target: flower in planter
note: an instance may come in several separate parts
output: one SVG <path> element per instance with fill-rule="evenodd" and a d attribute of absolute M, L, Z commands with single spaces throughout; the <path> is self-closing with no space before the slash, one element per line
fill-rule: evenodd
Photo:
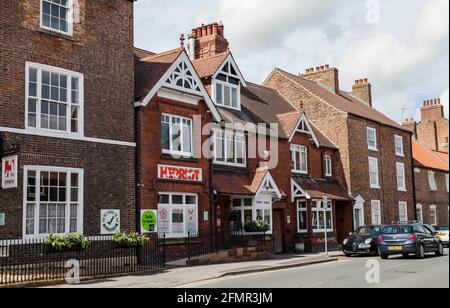
<path fill-rule="evenodd" d="M 53 249 L 57 251 L 64 251 L 76 249 L 85 249 L 90 245 L 90 240 L 85 236 L 74 233 L 72 234 L 50 234 L 46 240 L 44 244 L 49 246 Z"/>
<path fill-rule="evenodd" d="M 112 240 L 116 243 L 121 246 L 132 247 L 143 246 L 150 241 L 150 239 L 144 235 L 132 232 L 126 233 L 128 232 L 124 232 L 113 235 Z"/>
<path fill-rule="evenodd" d="M 270 227 L 268 223 L 262 220 L 258 220 L 249 223 L 245 225 L 245 231 L 249 233 L 262 232 L 266 232 L 270 230 Z"/>

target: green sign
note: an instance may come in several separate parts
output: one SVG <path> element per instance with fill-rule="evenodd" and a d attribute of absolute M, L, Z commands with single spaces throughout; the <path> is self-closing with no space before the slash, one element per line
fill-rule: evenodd
<path fill-rule="evenodd" d="M 152 233 L 157 232 L 157 220 L 158 222 L 157 215 L 157 211 L 155 210 L 141 210 L 141 233 Z"/>

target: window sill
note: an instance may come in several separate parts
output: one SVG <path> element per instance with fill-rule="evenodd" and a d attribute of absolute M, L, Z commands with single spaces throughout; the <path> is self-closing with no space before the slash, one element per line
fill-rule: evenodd
<path fill-rule="evenodd" d="M 369 146 L 368 150 L 371 151 L 375 152 L 379 152 L 378 148 L 370 148 Z"/>
<path fill-rule="evenodd" d="M 398 189 L 398 193 L 399 192 L 407 193 L 407 190 L 405 189 Z"/>
<path fill-rule="evenodd" d="M 73 34 L 72 36 L 68 34 L 64 34 L 60 32 L 54 31 L 48 29 L 42 28 L 40 28 L 36 31 L 43 34 L 44 34 L 53 36 L 58 38 L 63 39 L 74 42 L 79 42 L 79 40 L 74 39 Z"/>
<path fill-rule="evenodd" d="M 199 162 L 199 159 L 191 157 L 183 156 L 178 157 L 178 156 L 179 154 L 175 154 L 163 153 L 160 158 L 164 160 L 178 161 L 187 162 Z M 177 156 L 177 157 L 173 157 L 176 156 Z"/>
<path fill-rule="evenodd" d="M 379 186 L 370 186 L 371 189 L 379 190 L 382 188 Z"/>
<path fill-rule="evenodd" d="M 216 166 L 221 166 L 225 168 L 230 167 L 228 168 L 245 169 L 247 168 L 247 166 L 246 164 L 240 165 L 242 164 L 231 164 L 223 163 L 215 161 L 212 163 Z"/>
<path fill-rule="evenodd" d="M 396 154 L 396 156 L 401 158 L 405 158 L 405 155 L 403 154 Z"/>

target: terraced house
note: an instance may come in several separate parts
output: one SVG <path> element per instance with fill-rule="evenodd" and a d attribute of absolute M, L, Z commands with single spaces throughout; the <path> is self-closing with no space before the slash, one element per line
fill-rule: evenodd
<path fill-rule="evenodd" d="M 372 101 L 371 85 L 367 79 L 357 80 L 353 86 L 353 92 L 346 92 L 340 89 L 338 69 L 325 65 L 315 68 L 307 69 L 304 74 L 295 75 L 279 69 L 275 69 L 263 84 L 276 90 L 298 108 L 308 114 L 309 118 L 339 147 L 340 163 L 340 173 L 344 176 L 342 182 L 355 200 L 353 208 L 353 226 L 357 227 L 366 224 L 385 224 L 400 220 L 404 221 L 413 219 L 415 215 L 411 137 L 412 133 L 373 108 Z"/>
<path fill-rule="evenodd" d="M 2 187 L 0 191 L 0 239 L 25 239 L 43 237 L 51 233 L 63 233 L 76 232 L 91 235 L 135 229 L 135 171 L 133 41 L 133 1 L 123 0 L 3 0 L 0 5 L 0 153 L 3 159 L 2 168 Z M 114 223 L 112 227 L 105 225 L 102 232 L 102 215 L 113 215 L 103 223 Z"/>
<path fill-rule="evenodd" d="M 323 237 L 326 229 L 334 245 L 352 229 L 352 198 L 338 180 L 340 174 L 338 148 L 308 119 L 308 115 L 300 112 L 275 90 L 246 81 L 228 46 L 223 25 L 215 23 L 193 29 L 186 41 L 183 35 L 180 39 L 181 46 L 174 50 L 156 54 L 139 49 L 135 50 L 136 98 L 138 138 L 138 209 L 157 209 L 160 235 L 165 234 L 174 251 L 181 251 L 184 247 L 182 239 L 191 234 L 240 228 L 258 220 L 266 221 L 275 252 L 292 250 L 297 243 L 310 250 L 323 248 Z M 257 138 L 255 128 L 260 124 L 264 125 L 262 140 Z M 201 133 L 204 124 L 213 124 L 211 129 Z M 330 198 L 326 208 L 322 207 L 323 196 Z"/>

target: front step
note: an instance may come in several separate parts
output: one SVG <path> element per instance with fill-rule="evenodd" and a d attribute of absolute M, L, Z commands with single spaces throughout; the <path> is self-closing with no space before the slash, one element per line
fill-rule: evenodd
<path fill-rule="evenodd" d="M 205 256 L 189 260 L 186 261 L 186 265 L 190 266 L 205 265 L 217 264 L 230 263 L 252 261 L 269 259 L 269 253 L 266 251 L 260 251 L 255 247 L 249 247 L 247 248 L 236 248 L 228 250 L 222 251 L 216 254 L 212 254 Z"/>

